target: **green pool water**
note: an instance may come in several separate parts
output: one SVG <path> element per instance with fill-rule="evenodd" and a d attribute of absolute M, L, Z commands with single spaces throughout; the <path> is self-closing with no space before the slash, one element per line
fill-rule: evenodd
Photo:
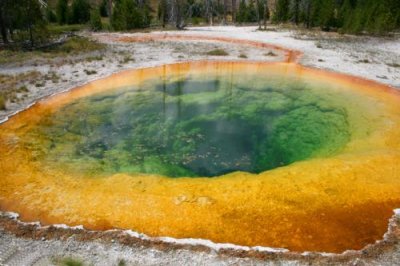
<path fill-rule="evenodd" d="M 222 74 L 211 77 L 204 75 L 196 76 L 157 78 L 149 80 L 139 85 L 118 88 L 76 100 L 64 106 L 54 113 L 47 114 L 36 129 L 29 133 L 40 137 L 40 144 L 41 149 L 36 151 L 36 159 L 45 160 L 50 165 L 70 172 L 96 176 L 113 173 L 132 173 L 159 174 L 171 177 L 212 177 L 236 171 L 258 173 L 310 158 L 332 155 L 342 149 L 349 140 L 350 136 L 346 110 L 341 103 L 345 100 L 345 95 L 330 93 L 319 87 L 304 83 L 294 78 L 247 76 L 231 76 Z"/>

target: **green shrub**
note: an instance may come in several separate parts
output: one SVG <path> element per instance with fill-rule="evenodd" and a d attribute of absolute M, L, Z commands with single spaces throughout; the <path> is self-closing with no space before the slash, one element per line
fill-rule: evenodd
<path fill-rule="evenodd" d="M 207 55 L 216 56 L 225 56 L 229 55 L 225 50 L 221 49 L 216 49 L 212 50 L 208 52 L 207 51 Z"/>
<path fill-rule="evenodd" d="M 63 260 L 62 258 L 60 265 L 63 266 L 82 266 L 84 265 L 83 262 L 80 261 L 76 259 L 72 258 L 64 258 Z"/>

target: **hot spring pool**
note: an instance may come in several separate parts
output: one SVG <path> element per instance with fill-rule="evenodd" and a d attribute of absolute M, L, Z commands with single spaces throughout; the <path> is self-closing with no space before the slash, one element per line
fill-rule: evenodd
<path fill-rule="evenodd" d="M 215 241 L 254 246 L 282 247 L 297 251 L 304 250 L 338 252 L 348 249 L 358 249 L 383 237 L 393 209 L 400 206 L 400 94 L 393 89 L 371 82 L 285 63 L 196 62 L 171 65 L 123 72 L 48 99 L 15 116 L 0 126 L 0 208 L 20 213 L 23 220 L 39 220 L 46 224 L 59 223 L 84 226 L 91 229 L 123 228 L 136 230 L 154 236 L 168 236 L 180 238 L 203 238 Z"/>

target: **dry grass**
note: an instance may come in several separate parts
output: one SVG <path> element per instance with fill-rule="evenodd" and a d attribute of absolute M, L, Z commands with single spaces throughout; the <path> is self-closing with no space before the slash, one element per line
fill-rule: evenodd
<path fill-rule="evenodd" d="M 396 63 L 386 63 L 387 66 L 395 68 L 400 68 L 400 64 Z"/>
<path fill-rule="evenodd" d="M 134 59 L 129 55 L 126 55 L 120 62 L 121 64 L 125 64 L 132 61 L 133 63 Z"/>
<path fill-rule="evenodd" d="M 94 51 L 101 50 L 105 48 L 105 45 L 82 37 L 73 37 L 66 42 L 60 46 L 54 49 L 48 51 L 48 52 L 57 54 L 84 53 Z"/>
<path fill-rule="evenodd" d="M 97 51 L 103 50 L 105 47 L 105 45 L 82 37 L 73 37 L 61 45 L 53 48 L 42 51 L 22 51 L 0 50 L 0 64 L 22 63 L 30 61 L 33 61 L 32 64 L 37 65 L 44 61 L 59 59 L 61 57 L 65 57 L 71 55 L 77 55 Z M 90 59 L 98 60 L 98 57 L 94 57 Z"/>
<path fill-rule="evenodd" d="M 6 110 L 6 105 L 4 97 L 1 95 L 0 96 L 0 110 Z"/>
<path fill-rule="evenodd" d="M 2 100 L 3 104 L 0 104 L 3 108 L 0 109 L 5 110 L 5 103 L 8 101 L 13 102 L 17 102 L 24 98 L 29 90 L 26 84 L 32 84 L 36 83 L 39 78 L 41 77 L 41 73 L 36 71 L 32 71 L 14 75 L 8 75 L 0 74 L 0 96 Z"/>
<path fill-rule="evenodd" d="M 60 78 L 55 72 L 51 71 L 49 72 L 47 72 L 49 73 L 45 75 L 44 78 L 46 81 L 50 81 L 50 80 L 54 83 L 58 83 L 60 79 Z"/>
<path fill-rule="evenodd" d="M 103 60 L 103 56 L 101 55 L 97 55 L 99 56 L 92 56 L 85 58 L 85 61 L 90 62 L 88 63 L 95 61 L 99 61 Z"/>
<path fill-rule="evenodd" d="M 357 63 L 362 63 L 366 64 L 373 63 L 368 59 L 361 59 L 363 60 L 358 60 Z"/>

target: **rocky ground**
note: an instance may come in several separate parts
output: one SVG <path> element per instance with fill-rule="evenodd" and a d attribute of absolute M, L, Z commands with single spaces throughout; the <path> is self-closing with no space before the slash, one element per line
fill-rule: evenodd
<path fill-rule="evenodd" d="M 178 32 L 169 31 L 144 34 L 137 33 L 125 34 L 98 33 L 94 34 L 83 32 L 79 34 L 101 42 L 104 46 L 83 53 L 62 55 L 46 58 L 37 55 L 14 62 L 4 62 L 0 64 L 0 90 L 11 89 L 4 87 L 11 83 L 16 90 L 6 102 L 6 110 L 0 110 L 0 121 L 46 97 L 59 93 L 122 70 L 154 66 L 163 64 L 196 60 L 228 60 L 285 61 L 285 51 L 271 48 L 247 44 L 239 40 L 247 40 L 277 45 L 302 52 L 299 63 L 307 66 L 341 72 L 381 82 L 400 89 L 400 38 L 355 37 L 315 32 L 293 31 L 272 29 L 268 31 L 256 31 L 256 27 L 201 27 Z M 356 253 L 332 256 L 309 254 L 295 254 L 263 256 L 257 253 L 221 252 L 211 249 L 197 250 L 184 247 L 175 249 L 155 247 L 148 245 L 125 245 L 109 238 L 89 241 L 80 241 L 73 234 L 63 238 L 55 237 L 32 238 L 28 233 L 22 237 L 0 222 L 0 265 L 79 265 L 65 263 L 82 261 L 86 265 L 265 265 L 275 264 L 296 265 L 310 264 L 389 265 L 400 265 L 400 249 L 398 228 L 390 237 L 391 241 L 384 249 L 375 247 Z M 139 42 L 119 41 L 124 37 L 157 36 L 161 35 L 199 36 L 196 40 L 186 39 Z M 228 38 L 232 41 L 216 41 L 209 38 Z M 209 39 L 201 40 L 202 36 Z"/>

